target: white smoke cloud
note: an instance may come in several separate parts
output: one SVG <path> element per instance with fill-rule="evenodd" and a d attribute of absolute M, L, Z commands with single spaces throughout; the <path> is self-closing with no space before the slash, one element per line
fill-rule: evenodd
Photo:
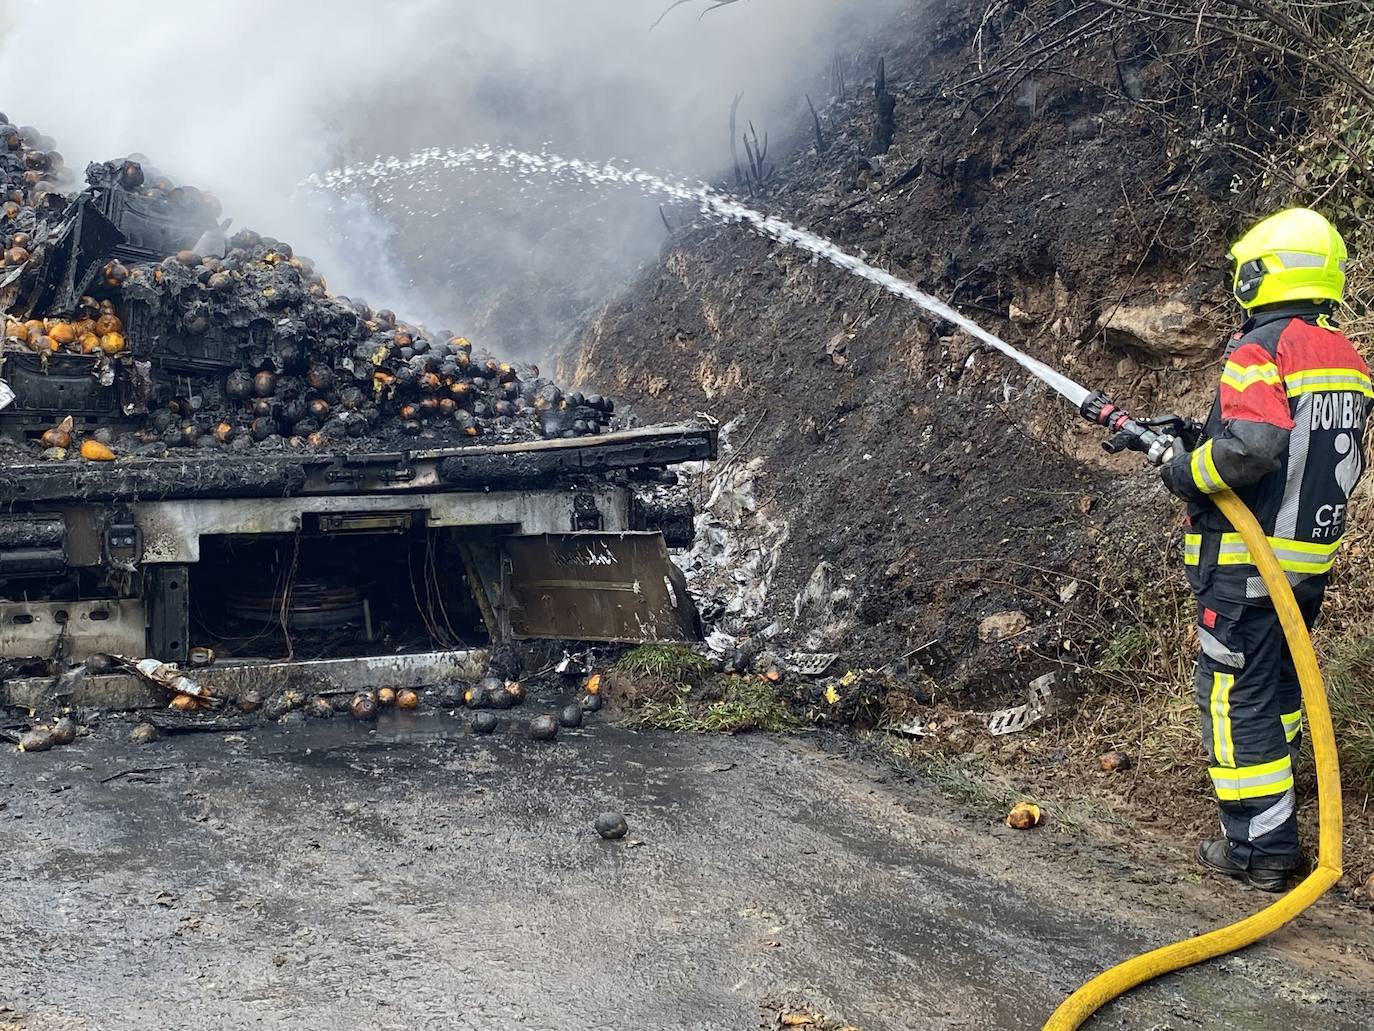
<path fill-rule="evenodd" d="M 286 240 L 316 260 L 335 290 L 460 330 L 475 323 L 515 350 L 538 351 L 543 344 L 518 339 L 556 331 L 545 323 L 621 282 L 663 239 L 655 203 L 641 197 L 533 196 L 501 182 L 468 182 L 448 198 L 430 191 L 407 210 L 363 196 L 332 207 L 296 187 L 305 176 L 344 161 L 432 146 L 459 146 L 482 142 L 550 149 L 591 158 L 616 157 L 689 176 L 713 177 L 728 166 L 727 112 L 733 95 L 745 94 L 740 112 L 776 136 L 794 121 L 804 90 L 817 90 L 831 51 L 863 27 L 905 5 L 896 0 L 748 0 L 699 18 L 705 4 L 682 5 L 649 33 L 668 0 L 399 0 L 238 0 L 233 4 L 98 3 L 93 0 L 0 0 L 0 111 L 55 138 L 70 168 L 142 151 L 163 173 L 217 193 L 234 222 Z M 544 288 L 537 317 L 492 292 L 493 287 L 534 281 Z"/>

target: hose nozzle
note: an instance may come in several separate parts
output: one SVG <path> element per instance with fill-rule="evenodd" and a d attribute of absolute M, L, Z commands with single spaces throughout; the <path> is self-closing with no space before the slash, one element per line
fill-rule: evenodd
<path fill-rule="evenodd" d="M 1080 413 L 1086 420 L 1109 430 L 1113 435 L 1102 444 L 1104 450 L 1114 454 L 1127 449 L 1142 453 L 1152 465 L 1160 465 L 1172 459 L 1177 441 L 1174 435 L 1156 430 L 1134 419 L 1123 409 L 1116 405 L 1104 391 L 1098 389 L 1088 396 L 1080 407 Z"/>

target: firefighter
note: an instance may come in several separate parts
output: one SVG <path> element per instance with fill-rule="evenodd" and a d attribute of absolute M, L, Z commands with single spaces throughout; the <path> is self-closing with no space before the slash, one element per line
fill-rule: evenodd
<path fill-rule="evenodd" d="M 1338 231 L 1319 213 L 1300 208 L 1282 211 L 1253 227 L 1232 248 L 1234 294 L 1248 317 L 1227 345 L 1218 393 L 1195 445 L 1166 464 L 1161 472 L 1168 490 L 1189 503 L 1184 566 L 1197 599 L 1199 651 L 1194 686 L 1224 837 L 1200 843 L 1197 858 L 1206 867 L 1270 892 L 1282 892 L 1300 863 L 1294 793 L 1294 766 L 1301 734 L 1301 700 L 1296 671 L 1267 590 L 1241 539 L 1208 497 L 1229 488 L 1251 509 L 1266 533 L 1309 627 L 1317 616 L 1346 524 L 1349 499 L 1363 470 L 1363 434 L 1374 396 L 1366 363 L 1332 321 L 1344 292 L 1347 249 Z"/>

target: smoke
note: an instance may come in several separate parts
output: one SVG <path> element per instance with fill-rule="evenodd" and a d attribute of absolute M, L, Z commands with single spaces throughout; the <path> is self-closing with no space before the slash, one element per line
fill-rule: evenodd
<path fill-rule="evenodd" d="M 523 355 L 543 353 L 588 309 L 626 281 L 664 239 L 656 202 L 637 195 L 598 195 L 470 177 L 393 188 L 389 196 L 324 197 L 296 188 L 305 176 L 347 161 L 427 147 L 490 143 L 626 161 L 684 176 L 715 177 L 729 167 L 728 113 L 732 97 L 742 92 L 741 125 L 751 119 L 778 154 L 808 91 L 819 101 L 827 91 L 830 56 L 906 4 L 891 0 L 746 0 L 701 17 L 707 2 L 683 4 L 649 32 L 668 0 L 401 0 L 240 0 L 232 5 L 102 4 L 90 0 L 0 0 L 0 91 L 8 117 L 54 137 L 70 168 L 142 151 L 165 175 L 215 192 L 236 224 L 281 238 L 315 259 L 335 290 L 430 324 L 485 335 L 489 343 Z"/>

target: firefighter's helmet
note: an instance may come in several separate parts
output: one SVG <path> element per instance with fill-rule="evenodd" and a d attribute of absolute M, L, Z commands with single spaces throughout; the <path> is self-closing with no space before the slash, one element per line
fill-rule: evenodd
<path fill-rule="evenodd" d="M 1294 208 L 1279 212 L 1255 225 L 1231 249 L 1230 256 L 1235 263 L 1233 287 L 1236 298 L 1247 311 L 1267 305 L 1298 300 L 1342 302 L 1345 283 L 1346 246 L 1340 234 L 1328 220 L 1317 212 L 1304 208 Z"/>

